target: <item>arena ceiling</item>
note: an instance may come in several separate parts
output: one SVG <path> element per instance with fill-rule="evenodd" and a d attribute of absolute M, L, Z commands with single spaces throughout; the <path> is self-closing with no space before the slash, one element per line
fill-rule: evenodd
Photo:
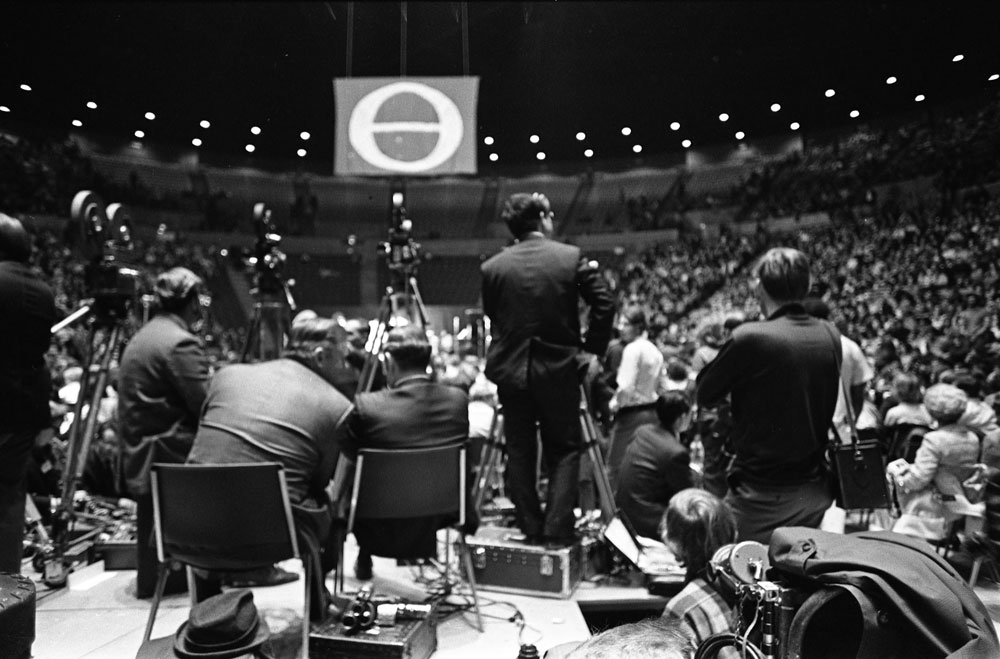
<path fill-rule="evenodd" d="M 936 106 L 1000 89 L 1000 54 L 996 34 L 1000 19 L 999 2 L 472 2 L 468 3 L 468 73 L 480 77 L 478 160 L 481 173 L 504 164 L 532 163 L 542 149 L 550 162 L 583 161 L 587 147 L 600 159 L 632 157 L 638 143 L 644 155 L 680 152 L 685 138 L 697 146 L 735 144 L 738 130 L 748 139 L 789 134 L 794 121 L 805 134 Z M 247 158 L 245 144 L 255 143 L 255 158 L 294 159 L 296 150 L 305 147 L 307 168 L 328 173 L 332 170 L 334 125 L 333 78 L 400 75 L 445 77 L 464 74 L 461 2 L 353 2 L 353 38 L 348 71 L 348 2 L 5 2 L 0 7 L 0 127 L 32 125 L 57 136 L 79 129 L 128 140 L 139 129 L 150 143 L 190 148 L 192 139 L 200 138 L 204 152 Z M 401 58 L 401 7 L 405 6 L 406 50 Z M 498 166 L 488 161 L 489 153 L 498 153 Z"/>

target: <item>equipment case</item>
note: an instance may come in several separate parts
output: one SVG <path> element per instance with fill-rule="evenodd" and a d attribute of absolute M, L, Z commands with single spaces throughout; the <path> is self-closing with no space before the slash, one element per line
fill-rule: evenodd
<path fill-rule="evenodd" d="M 309 656 L 314 659 L 358 659 L 370 657 L 385 659 L 428 659 L 437 649 L 437 613 L 434 609 L 431 614 L 421 619 L 397 620 L 394 626 L 376 626 L 352 635 L 344 635 L 340 618 L 334 617 L 313 626 L 309 638 Z"/>
<path fill-rule="evenodd" d="M 556 549 L 547 549 L 542 546 L 528 545 L 513 538 L 522 536 L 517 529 L 496 527 L 481 527 L 476 535 L 466 540 L 474 570 L 477 588 L 502 592 L 564 599 L 569 598 L 582 578 L 585 544 L 593 544 L 578 539 L 572 546 Z"/>

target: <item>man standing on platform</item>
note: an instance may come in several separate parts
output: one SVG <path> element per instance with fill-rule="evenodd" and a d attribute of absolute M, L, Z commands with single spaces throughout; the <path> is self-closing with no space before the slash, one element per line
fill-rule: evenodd
<path fill-rule="evenodd" d="M 711 407 L 720 403 L 730 393 L 733 424 L 732 443 L 736 455 L 728 476 L 729 491 L 725 498 L 735 514 L 741 541 L 752 540 L 767 544 L 774 529 L 781 526 L 805 526 L 818 528 L 832 501 L 824 460 L 828 432 L 838 398 L 841 346 L 838 332 L 830 323 L 808 315 L 802 303 L 810 287 L 809 261 L 804 253 L 788 248 L 769 249 L 756 267 L 753 281 L 766 321 L 740 324 L 714 360 L 707 364 L 697 378 L 697 404 Z"/>
<path fill-rule="evenodd" d="M 609 343 L 614 312 L 614 299 L 594 264 L 581 256 L 579 248 L 550 240 L 554 217 L 545 195 L 518 193 L 507 199 L 502 215 L 517 242 L 488 260 L 481 266 L 483 311 L 490 317 L 492 334 L 485 373 L 497 385 L 504 416 L 509 494 L 516 509 L 517 522 L 529 543 L 563 546 L 574 542 L 574 515 L 583 442 L 579 420 L 581 350 L 602 357 Z M 541 434 L 542 450 L 549 479 L 544 515 L 537 492 L 536 471 L 538 429 Z M 590 307 L 586 338 L 581 341 L 579 298 Z"/>
<path fill-rule="evenodd" d="M 31 239 L 19 220 L 0 213 L 0 572 L 20 573 L 25 522 L 26 480 L 29 457 L 39 431 L 52 423 L 48 403 L 50 392 L 50 374 L 44 359 L 50 340 L 50 328 L 55 322 L 56 310 L 52 291 L 32 270 L 28 264 L 31 254 Z"/>

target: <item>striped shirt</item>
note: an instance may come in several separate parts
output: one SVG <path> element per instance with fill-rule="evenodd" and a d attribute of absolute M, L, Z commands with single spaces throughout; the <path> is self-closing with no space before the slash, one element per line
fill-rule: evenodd
<path fill-rule="evenodd" d="M 663 615 L 680 619 L 689 632 L 696 647 L 700 645 L 709 637 L 717 633 L 735 631 L 733 623 L 735 616 L 734 611 L 717 591 L 703 579 L 699 577 L 686 584 L 684 588 L 667 603 Z M 722 649 L 717 657 L 724 659 L 738 656 L 736 649 L 728 647 Z"/>

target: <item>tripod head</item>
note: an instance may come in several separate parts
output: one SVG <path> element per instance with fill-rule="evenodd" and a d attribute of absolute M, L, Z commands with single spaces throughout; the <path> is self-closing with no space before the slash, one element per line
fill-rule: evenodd
<path fill-rule="evenodd" d="M 404 290 L 409 279 L 415 275 L 421 260 L 420 246 L 412 237 L 413 221 L 408 217 L 404 204 L 404 194 L 398 191 L 392 194 L 392 205 L 390 226 L 387 233 L 387 240 L 377 243 L 377 254 L 386 259 L 387 266 L 392 274 L 394 287 L 398 290 Z"/>
<path fill-rule="evenodd" d="M 93 299 L 92 309 L 97 322 L 107 326 L 125 320 L 139 298 L 141 273 L 135 266 L 125 264 L 134 256 L 135 246 L 132 238 L 130 214 L 124 205 L 116 203 L 106 206 L 100 196 L 91 191 L 84 190 L 76 194 L 71 205 L 71 219 L 85 259 L 85 297 Z"/>
<path fill-rule="evenodd" d="M 283 276 L 283 270 L 287 257 L 278 247 L 282 239 L 273 222 L 271 209 L 264 202 L 259 202 L 254 205 L 253 212 L 253 222 L 257 238 L 254 249 L 254 253 L 250 260 L 255 269 L 255 286 L 262 295 L 276 296 L 282 293 L 288 294 L 288 289 Z M 294 309 L 294 303 L 289 305 Z"/>

